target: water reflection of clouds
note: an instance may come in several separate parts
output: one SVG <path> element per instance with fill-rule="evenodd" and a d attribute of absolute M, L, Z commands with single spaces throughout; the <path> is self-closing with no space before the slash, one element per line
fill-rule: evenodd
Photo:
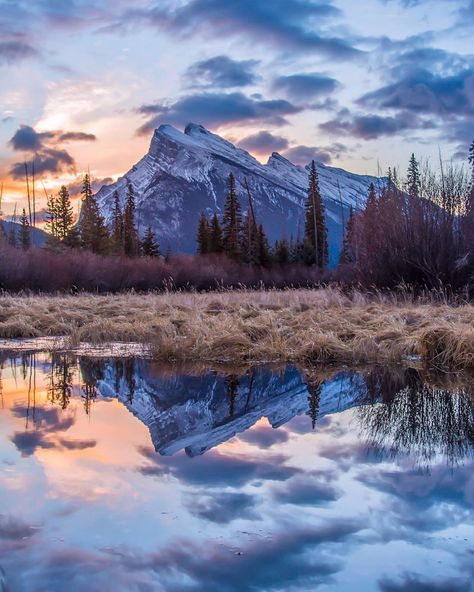
<path fill-rule="evenodd" d="M 381 592 L 468 592 L 473 586 L 474 486 L 473 463 L 467 456 L 448 466 L 442 453 L 430 456 L 430 471 L 412 462 L 406 448 L 399 457 L 387 454 L 386 439 L 368 437 L 359 429 L 361 425 L 381 436 L 392 414 L 383 412 L 361 414 L 357 408 L 320 418 L 312 430 L 312 418 L 304 413 L 309 396 L 300 390 L 280 408 L 263 373 L 259 377 L 266 394 L 252 393 L 252 397 L 279 420 L 292 412 L 303 413 L 276 430 L 264 419 L 234 437 L 236 416 L 229 416 L 229 400 L 215 395 L 203 401 L 194 391 L 186 408 L 186 377 L 180 377 L 180 408 L 168 433 L 164 415 L 161 436 L 185 437 L 187 414 L 197 409 L 192 429 L 203 428 L 197 435 L 205 454 L 191 458 L 182 451 L 170 457 L 156 453 L 142 424 L 128 412 L 154 422 L 160 409 L 159 376 L 153 376 L 154 393 L 142 374 L 137 375 L 132 398 L 124 377 L 122 403 L 98 396 L 86 414 L 80 393 L 74 385 L 70 406 L 64 410 L 41 399 L 35 410 L 34 422 L 25 430 L 25 417 L 32 412 L 17 397 L 2 416 L 4 441 L 0 441 L 0 454 L 10 459 L 13 441 L 19 452 L 1 472 L 15 471 L 16 491 L 2 478 L 0 521 L 0 562 L 7 575 L 9 590 L 94 592 L 104 590 L 142 592 L 161 590 L 168 592 L 286 592 L 315 590 Z M 472 443 L 453 448 L 442 415 L 451 408 L 448 396 L 438 399 L 427 392 L 431 410 L 439 399 L 435 422 L 424 426 L 440 430 L 443 438 L 414 429 L 405 445 L 422 446 L 450 443 L 450 450 L 465 452 Z M 388 404 L 398 413 L 405 408 L 407 418 L 396 417 L 396 426 L 411 427 L 408 416 L 418 402 L 394 389 L 395 403 L 387 396 Z M 468 434 L 468 403 L 454 399 L 463 413 L 458 422 L 463 438 Z M 207 451 L 206 429 L 232 439 Z M 87 368 L 99 380 L 114 378 L 112 368 L 103 373 L 99 363 Z M 317 390 L 328 410 L 330 383 Z M 166 382 L 166 412 L 173 411 L 170 381 Z M 244 387 L 235 402 L 234 412 L 249 395 Z M 205 379 L 194 379 L 188 384 L 209 387 Z M 292 383 L 302 387 L 291 372 Z M 344 381 L 339 374 L 337 391 Z"/>

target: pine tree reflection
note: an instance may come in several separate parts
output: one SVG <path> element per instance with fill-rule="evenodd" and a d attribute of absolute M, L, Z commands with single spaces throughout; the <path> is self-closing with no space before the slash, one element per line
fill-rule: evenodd
<path fill-rule="evenodd" d="M 59 405 L 64 411 L 68 407 L 72 393 L 73 384 L 77 368 L 74 358 L 66 353 L 53 353 L 51 357 L 51 368 L 49 376 L 49 383 L 47 391 L 47 399 L 54 405 Z"/>
<path fill-rule="evenodd" d="M 105 363 L 103 359 L 80 358 L 79 363 L 80 371 L 82 379 L 82 398 L 84 402 L 84 408 L 87 415 L 90 415 L 92 405 L 99 395 L 99 391 L 97 386 L 97 382 L 103 379 L 104 375 Z"/>

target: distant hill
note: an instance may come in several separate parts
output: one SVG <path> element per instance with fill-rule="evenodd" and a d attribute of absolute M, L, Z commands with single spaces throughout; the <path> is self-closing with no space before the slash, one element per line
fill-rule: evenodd
<path fill-rule="evenodd" d="M 33 246 L 41 247 L 45 244 L 47 237 L 47 233 L 39 228 L 31 228 L 31 238 Z M 12 228 L 15 230 L 16 235 L 18 240 L 20 224 L 10 221 L 0 220 L 0 223 L 3 227 L 7 235 L 11 232 Z"/>

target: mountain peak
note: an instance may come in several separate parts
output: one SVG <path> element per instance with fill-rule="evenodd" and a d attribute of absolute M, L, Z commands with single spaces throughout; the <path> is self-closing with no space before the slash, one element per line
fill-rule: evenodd
<path fill-rule="evenodd" d="M 191 122 L 187 124 L 183 133 L 189 136 L 204 135 L 212 135 L 210 131 L 200 124 L 196 124 Z"/>

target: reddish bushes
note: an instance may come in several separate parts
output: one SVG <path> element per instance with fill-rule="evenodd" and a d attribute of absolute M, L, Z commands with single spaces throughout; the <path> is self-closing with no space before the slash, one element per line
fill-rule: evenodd
<path fill-rule="evenodd" d="M 78 291 L 101 292 L 119 292 L 133 289 L 138 291 L 159 290 L 168 288 L 206 290 L 222 287 L 228 288 L 241 286 L 250 287 L 263 286 L 281 288 L 291 286 L 297 287 L 312 286 L 329 280 L 329 274 L 322 276 L 318 269 L 296 264 L 276 266 L 267 269 L 241 265 L 219 255 L 207 256 L 178 255 L 166 262 L 162 259 L 131 258 L 122 256 L 100 256 L 88 252 L 68 250 L 57 252 L 36 248 L 24 251 L 2 244 L 0 248 L 0 289 L 13 292 L 28 290 L 36 292 Z"/>

